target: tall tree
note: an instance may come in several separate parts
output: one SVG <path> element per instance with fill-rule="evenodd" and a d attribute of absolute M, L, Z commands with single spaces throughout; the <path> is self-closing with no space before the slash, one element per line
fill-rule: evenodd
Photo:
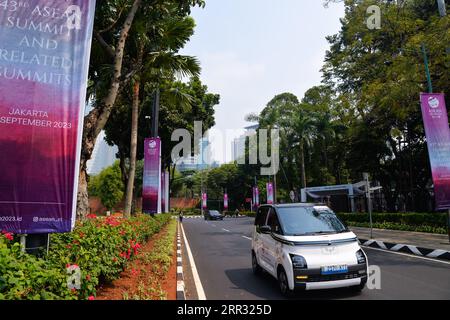
<path fill-rule="evenodd" d="M 88 212 L 88 198 L 86 164 L 91 157 L 98 135 L 103 129 L 115 105 L 117 96 L 121 87 L 128 82 L 131 78 L 143 66 L 133 64 L 128 60 L 126 47 L 129 33 L 138 12 L 148 15 L 163 15 L 166 11 L 166 6 L 175 4 L 178 6 L 180 14 L 189 15 L 191 6 L 198 5 L 204 5 L 204 0 L 150 0 L 146 1 L 138 0 L 106 0 L 98 2 L 96 10 L 93 47 L 91 58 L 90 79 L 90 99 L 94 98 L 93 109 L 85 116 L 84 123 L 77 205 L 77 214 L 82 217 Z"/>
<path fill-rule="evenodd" d="M 138 135 L 139 100 L 139 94 L 142 83 L 148 83 L 151 87 L 155 87 L 159 91 L 159 82 L 168 77 L 173 77 L 175 73 L 193 76 L 198 76 L 200 72 L 200 65 L 194 57 L 180 55 L 176 54 L 186 43 L 194 32 L 195 23 L 192 18 L 177 15 L 178 7 L 174 6 L 170 9 L 172 14 L 168 14 L 165 19 L 158 18 L 158 21 L 149 20 L 145 15 L 137 15 L 131 43 L 132 42 L 134 45 L 135 64 L 143 66 L 141 70 L 134 75 L 132 86 L 133 86 L 131 127 L 130 154 L 127 186 L 125 194 L 125 201 L 124 216 L 130 216 L 132 208 L 136 162 Z M 142 63 L 145 55 L 146 62 Z"/>

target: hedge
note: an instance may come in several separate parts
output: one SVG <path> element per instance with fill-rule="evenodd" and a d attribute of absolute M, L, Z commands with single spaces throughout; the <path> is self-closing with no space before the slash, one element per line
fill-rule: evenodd
<path fill-rule="evenodd" d="M 372 213 L 372 221 L 375 223 L 391 222 L 392 223 L 404 224 L 414 226 L 419 226 L 446 227 L 447 223 L 447 214 L 443 213 Z M 338 215 L 341 219 L 345 221 L 360 222 L 369 222 L 369 213 L 339 213 Z"/>
<path fill-rule="evenodd" d="M 403 231 L 410 231 L 421 232 L 441 234 L 447 234 L 447 228 L 427 226 L 426 225 L 422 226 L 413 226 L 402 224 L 387 222 L 382 223 L 373 223 L 373 228 L 380 229 L 398 230 Z M 366 228 L 370 227 L 369 221 L 365 223 L 355 222 L 351 222 L 351 221 L 346 224 L 351 227 L 362 227 Z"/>
<path fill-rule="evenodd" d="M 172 218 L 168 213 L 153 217 L 146 215 L 140 215 L 127 219 L 112 217 L 98 217 L 89 214 L 87 221 L 78 222 L 73 232 L 60 234 L 51 234 L 49 253 L 42 258 L 38 258 L 21 252 L 19 243 L 12 240 L 10 234 L 0 235 L 0 300 L 7 299 L 93 299 L 96 293 L 96 289 L 99 285 L 116 279 L 124 269 L 128 261 L 134 258 L 143 243 L 160 230 Z M 80 289 L 69 290 L 67 283 L 68 275 L 71 266 L 80 268 L 81 274 Z"/>
<path fill-rule="evenodd" d="M 447 229 L 447 213 L 373 213 L 372 216 L 373 227 L 377 228 L 399 230 L 424 232 L 435 233 L 441 233 L 445 234 Z M 345 223 L 350 226 L 369 227 L 369 213 L 337 213 L 338 217 Z"/>

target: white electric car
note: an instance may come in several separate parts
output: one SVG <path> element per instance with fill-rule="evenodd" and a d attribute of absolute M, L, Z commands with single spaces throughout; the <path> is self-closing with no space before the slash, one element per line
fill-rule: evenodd
<path fill-rule="evenodd" d="M 345 287 L 350 287 L 356 291 L 361 291 L 367 282 L 368 270 L 367 256 L 360 247 L 355 234 L 347 229 L 331 209 L 326 206 L 304 203 L 263 205 L 257 211 L 252 239 L 252 267 L 255 274 L 265 270 L 277 279 L 282 294 L 288 295 L 297 289 L 309 290 Z"/>

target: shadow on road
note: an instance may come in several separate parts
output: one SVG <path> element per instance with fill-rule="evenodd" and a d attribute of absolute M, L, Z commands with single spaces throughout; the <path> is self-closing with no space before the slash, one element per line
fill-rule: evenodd
<path fill-rule="evenodd" d="M 244 290 L 253 296 L 257 298 L 273 300 L 287 299 L 290 300 L 310 300 L 333 299 L 345 299 L 357 297 L 359 294 L 354 292 L 347 288 L 343 288 L 326 290 L 302 291 L 295 292 L 295 293 L 292 297 L 286 298 L 280 294 L 278 284 L 275 278 L 265 272 L 261 275 L 255 276 L 250 268 L 248 269 L 242 269 L 226 270 L 225 273 L 229 279 L 236 287 L 236 289 Z M 253 297 L 249 297 L 250 300 Z"/>

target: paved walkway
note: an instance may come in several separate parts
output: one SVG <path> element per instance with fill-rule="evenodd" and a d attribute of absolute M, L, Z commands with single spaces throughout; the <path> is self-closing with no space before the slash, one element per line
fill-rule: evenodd
<path fill-rule="evenodd" d="M 391 243 L 403 244 L 432 249 L 439 249 L 443 250 L 450 251 L 450 244 L 449 240 L 448 235 L 435 234 L 418 232 L 404 231 L 391 230 L 381 229 L 373 229 L 373 239 Z M 348 227 L 360 238 L 370 240 L 370 228 L 354 227 Z"/>

